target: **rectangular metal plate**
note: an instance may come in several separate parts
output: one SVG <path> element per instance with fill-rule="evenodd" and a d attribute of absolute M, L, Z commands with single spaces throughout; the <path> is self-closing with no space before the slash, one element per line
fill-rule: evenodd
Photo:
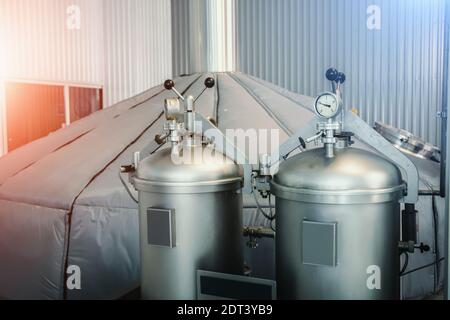
<path fill-rule="evenodd" d="M 303 264 L 335 267 L 337 264 L 337 223 L 331 223 L 317 222 L 304 220 L 302 223 L 302 258 Z"/>
<path fill-rule="evenodd" d="M 174 248 L 176 244 L 175 214 L 175 210 L 171 209 L 148 208 L 147 213 L 147 222 L 148 244 L 156 246 Z"/>
<path fill-rule="evenodd" d="M 276 282 L 271 280 L 261 279 L 229 274 L 218 273 L 214 272 L 198 270 L 197 273 L 197 295 L 199 300 L 218 300 L 276 300 Z"/>

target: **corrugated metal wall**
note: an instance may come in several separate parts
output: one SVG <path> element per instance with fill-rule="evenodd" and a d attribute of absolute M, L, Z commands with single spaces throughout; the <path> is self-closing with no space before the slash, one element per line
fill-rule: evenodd
<path fill-rule="evenodd" d="M 325 90 L 329 90 L 329 85 L 324 77 L 324 71 L 332 65 L 345 72 L 348 80 L 345 86 L 345 100 L 347 107 L 358 108 L 362 117 L 370 123 L 381 121 L 409 130 L 433 143 L 439 143 L 440 124 L 436 114 L 441 107 L 442 87 L 444 0 L 251 0 L 237 0 L 237 70 L 259 77 L 300 93 L 314 96 Z M 381 29 L 368 29 L 368 19 L 372 17 L 373 4 L 379 7 L 381 16 Z"/>
<path fill-rule="evenodd" d="M 172 10 L 173 32 L 172 36 L 173 50 L 173 66 L 174 76 L 199 72 L 216 72 L 233 71 L 235 67 L 235 39 L 234 35 L 235 17 L 235 0 L 172 0 Z"/>
<path fill-rule="evenodd" d="M 218 72 L 223 72 L 232 71 L 235 69 L 234 62 L 234 44 L 235 40 L 234 36 L 233 28 L 235 24 L 235 0 L 209 0 L 207 7 L 207 28 L 209 36 L 208 37 L 208 67 L 209 71 Z"/>
<path fill-rule="evenodd" d="M 161 82 L 172 74 L 171 12 L 171 0 L 0 0 L 0 82 L 11 79 L 44 82 L 84 84 L 104 87 L 105 107 L 139 93 Z M 0 98 L 0 120 L 4 114 L 4 102 Z M 5 138 L 1 136 L 5 122 L 0 121 L 0 140 L 3 142 Z M 4 147 L 0 143 L 0 156 Z"/>
<path fill-rule="evenodd" d="M 173 58 L 172 62 L 173 66 L 173 73 L 174 77 L 179 75 L 188 74 L 190 71 L 190 33 L 189 28 L 190 24 L 189 5 L 189 1 L 185 0 L 172 0 L 172 4 L 171 8 L 172 12 L 172 38 Z"/>
<path fill-rule="evenodd" d="M 172 42 L 171 5 L 170 0 L 104 0 L 105 34 L 105 74 L 106 80 L 105 95 L 106 101 L 112 104 L 137 94 L 159 83 L 172 76 Z"/>
<path fill-rule="evenodd" d="M 208 0 L 172 0 L 172 18 L 174 31 L 172 35 L 173 51 L 173 75 L 176 76 L 183 74 L 189 74 L 197 72 L 204 72 L 208 70 L 208 41 L 207 14 Z"/>

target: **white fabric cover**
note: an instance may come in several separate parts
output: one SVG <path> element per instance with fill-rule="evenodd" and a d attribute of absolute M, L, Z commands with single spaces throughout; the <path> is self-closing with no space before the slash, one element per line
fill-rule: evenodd
<path fill-rule="evenodd" d="M 164 99 L 174 95 L 158 86 L 138 96 L 96 113 L 48 136 L 21 148 L 0 159 L 0 297 L 10 299 L 117 299 L 139 286 L 139 243 L 137 206 L 126 193 L 118 177 L 119 166 L 130 163 L 134 152 L 141 151 L 143 158 L 158 147 L 153 139 L 163 126 L 162 110 Z M 312 106 L 314 99 L 292 93 L 258 79 L 241 74 L 214 74 L 217 83 L 216 90 L 207 90 L 197 103 L 197 111 L 208 117 L 217 118 L 220 129 L 280 129 L 280 139 L 284 140 L 313 117 Z M 258 277 L 274 278 L 274 248 L 272 240 L 263 240 L 257 250 L 246 249 L 246 260 Z M 405 278 L 403 288 L 405 297 L 419 297 L 431 293 L 433 270 L 429 268 Z M 420 240 L 432 246 L 431 198 L 427 198 L 418 205 L 420 212 Z M 193 75 L 175 80 L 178 90 L 196 96 L 203 90 L 203 81 L 209 75 Z M 65 290 L 65 265 L 78 265 L 81 269 L 82 290 Z M 245 195 L 244 225 L 267 225 L 267 221 L 253 209 L 255 205 L 251 196 Z M 423 176 L 437 186 L 438 168 L 428 162 L 422 162 L 420 168 Z M 411 268 L 434 261 L 433 253 L 411 256 Z M 441 216 L 443 222 L 442 200 L 438 199 Z M 439 237 L 443 248 L 443 230 Z M 360 147 L 369 148 L 359 143 Z"/>

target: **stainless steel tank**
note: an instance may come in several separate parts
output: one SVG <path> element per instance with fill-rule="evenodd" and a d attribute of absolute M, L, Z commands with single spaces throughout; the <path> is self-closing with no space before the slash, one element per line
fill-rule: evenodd
<path fill-rule="evenodd" d="M 243 274 L 242 222 L 242 194 L 243 172 L 241 166 L 237 165 L 217 152 L 213 160 L 198 159 L 193 156 L 190 163 L 173 162 L 171 149 L 164 149 L 140 162 L 134 180 L 135 187 L 139 192 L 141 264 L 141 291 L 143 299 L 196 299 L 197 286 L 196 273 L 198 269 L 233 274 Z M 208 147 L 184 145 L 180 154 L 210 154 L 212 150 Z"/>
<path fill-rule="evenodd" d="M 271 184 L 272 193 L 276 196 L 276 267 L 278 295 L 280 299 L 399 299 L 399 257 L 400 209 L 399 200 L 403 195 L 405 187 L 399 169 L 392 163 L 370 152 L 358 149 L 345 147 L 336 149 L 334 158 L 326 158 L 325 149 L 321 148 L 305 152 L 291 158 L 281 165 Z"/>

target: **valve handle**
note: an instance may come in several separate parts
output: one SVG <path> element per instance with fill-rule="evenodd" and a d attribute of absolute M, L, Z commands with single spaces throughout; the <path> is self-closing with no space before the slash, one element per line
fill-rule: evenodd
<path fill-rule="evenodd" d="M 215 82 L 214 78 L 210 77 L 209 77 L 207 78 L 206 78 L 204 83 L 205 87 L 195 100 L 194 102 L 195 102 L 204 94 L 207 89 L 210 89 L 214 87 L 215 86 Z"/>
<path fill-rule="evenodd" d="M 215 82 L 214 78 L 210 77 L 208 77 L 207 79 L 206 77 L 204 84 L 206 88 L 213 88 L 215 86 Z"/>
<path fill-rule="evenodd" d="M 306 144 L 305 140 L 301 137 L 299 137 L 299 142 L 302 148 L 305 149 L 306 149 Z"/>
<path fill-rule="evenodd" d="M 184 101 L 185 99 L 182 94 L 178 92 L 179 91 L 175 88 L 175 84 L 173 80 L 169 79 L 170 80 L 166 80 L 164 84 L 165 89 L 173 91 L 178 97 L 179 98 Z"/>
<path fill-rule="evenodd" d="M 322 137 L 324 133 L 325 132 L 321 131 L 319 132 L 315 135 L 305 140 L 304 141 L 309 144 L 310 143 L 315 141 L 321 138 L 322 138 Z"/>
<path fill-rule="evenodd" d="M 175 84 L 173 80 L 169 79 L 170 80 L 166 80 L 164 84 L 165 89 L 170 90 L 172 90 L 175 86 Z"/>
<path fill-rule="evenodd" d="M 166 135 L 162 136 L 159 133 L 157 136 L 156 134 L 154 141 L 155 139 L 155 142 L 159 145 L 161 145 L 165 143 L 167 137 Z"/>
<path fill-rule="evenodd" d="M 334 68 L 329 68 L 326 73 L 326 77 L 328 80 L 333 82 L 337 80 L 339 74 L 338 70 Z"/>
<path fill-rule="evenodd" d="M 346 75 L 344 73 L 340 72 L 339 71 L 337 78 L 336 77 L 336 82 L 342 84 L 346 81 Z"/>
<path fill-rule="evenodd" d="M 330 82 L 335 82 L 339 84 L 343 84 L 346 80 L 346 76 L 343 72 L 339 72 L 338 70 L 334 68 L 331 68 L 327 70 L 326 75 L 327 80 L 332 81 Z"/>
<path fill-rule="evenodd" d="M 421 243 L 420 246 L 415 246 L 416 249 L 419 249 L 422 254 L 426 252 L 429 252 L 431 250 L 430 246 L 423 243 Z"/>

